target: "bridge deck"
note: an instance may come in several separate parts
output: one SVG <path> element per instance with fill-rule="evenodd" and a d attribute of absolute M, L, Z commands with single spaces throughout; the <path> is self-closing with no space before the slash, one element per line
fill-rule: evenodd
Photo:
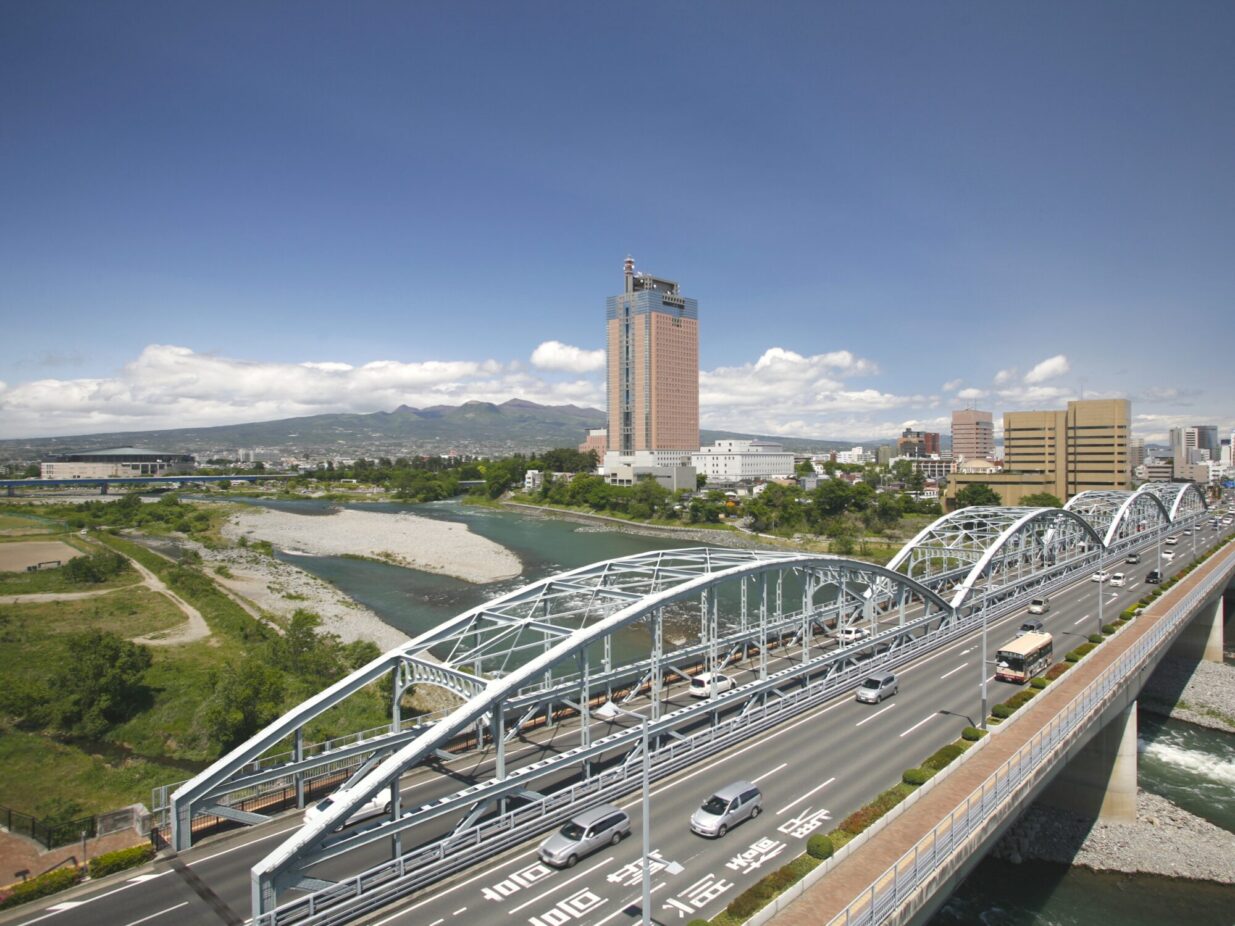
<path fill-rule="evenodd" d="M 844 860 L 770 921 L 779 926 L 817 926 L 830 923 L 858 898 L 911 848 L 979 788 L 996 770 L 1039 732 L 1078 694 L 1146 634 L 1185 596 L 1193 585 L 1219 567 L 1225 558 L 1218 550 L 1184 580 L 1166 592 L 1139 617 L 1053 683 L 1017 712 L 1018 721 L 991 733 L 985 746 L 960 764 L 912 806 L 871 837 L 867 843 Z M 921 758 L 908 756 L 906 766 Z"/>

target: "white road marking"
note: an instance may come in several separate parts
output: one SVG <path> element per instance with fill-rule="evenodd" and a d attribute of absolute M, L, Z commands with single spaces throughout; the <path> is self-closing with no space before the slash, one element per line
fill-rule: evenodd
<path fill-rule="evenodd" d="M 1091 618 L 1091 615 L 1087 614 L 1074 622 L 1073 626 L 1076 626 Z"/>
<path fill-rule="evenodd" d="M 588 875 L 596 869 L 614 860 L 615 856 L 611 855 L 596 864 L 565 881 L 557 883 L 521 904 L 509 910 L 508 913 L 512 914 L 570 884 Z"/>
<path fill-rule="evenodd" d="M 85 903 L 87 901 L 68 901 L 60 903 L 48 908 L 51 912 L 61 912 L 70 910 Z"/>
<path fill-rule="evenodd" d="M 467 910 L 467 906 L 465 906 L 453 912 L 451 916 L 457 916 Z"/>
<path fill-rule="evenodd" d="M 835 781 L 835 777 L 832 777 L 822 783 L 801 796 L 789 804 L 777 811 L 776 815 L 782 814 L 803 801 L 818 791 Z"/>
<path fill-rule="evenodd" d="M 966 662 L 955 668 L 940 676 L 940 681 L 947 678 L 969 665 L 970 663 Z"/>
<path fill-rule="evenodd" d="M 156 873 L 150 873 L 148 874 L 144 874 L 127 880 L 126 883 L 131 884 L 139 884 L 157 877 L 160 875 Z"/>
<path fill-rule="evenodd" d="M 770 770 L 755 778 L 751 779 L 752 783 L 759 783 L 760 781 L 781 770 L 787 766 L 789 762 L 785 762 L 775 768 Z"/>
<path fill-rule="evenodd" d="M 137 920 L 131 922 L 126 926 L 138 926 L 138 924 L 144 923 L 157 917 L 188 905 L 189 901 L 185 901 Z"/>
<path fill-rule="evenodd" d="M 875 713 L 868 716 L 862 720 L 855 723 L 854 727 L 859 727 L 868 722 L 876 718 L 882 714 L 896 706 L 895 702 L 888 705 Z"/>
<path fill-rule="evenodd" d="M 625 904 L 619 904 L 616 910 L 598 922 L 595 926 L 602 926 L 614 917 L 628 909 L 631 904 L 626 902 Z M 661 882 L 660 884 L 653 886 L 650 893 L 654 894 L 659 890 L 665 886 L 668 882 Z M 641 894 L 637 897 L 635 902 L 641 901 Z"/>
<path fill-rule="evenodd" d="M 910 728 L 898 735 L 902 738 L 913 732 L 931 720 L 941 715 L 939 713 L 935 713 L 928 716 Z"/>

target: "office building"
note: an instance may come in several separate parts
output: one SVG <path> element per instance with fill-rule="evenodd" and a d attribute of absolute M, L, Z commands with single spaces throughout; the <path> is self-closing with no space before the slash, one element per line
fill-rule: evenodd
<path fill-rule="evenodd" d="M 998 474 L 956 473 L 949 482 L 947 500 L 954 505 L 956 492 L 968 484 L 983 483 L 995 490 L 1005 505 L 1018 505 L 1024 496 L 1046 492 L 1066 501 L 1078 493 L 1092 489 L 1129 489 L 1131 485 L 1129 458 L 1130 402 L 1124 399 L 1071 401 L 1064 411 L 1007 412 L 1004 416 L 1004 468 Z"/>
<path fill-rule="evenodd" d="M 968 409 L 952 411 L 952 455 L 954 459 L 963 458 L 967 460 L 990 459 L 995 449 L 992 412 Z"/>
<path fill-rule="evenodd" d="M 1150 457 L 1136 467 L 1134 473 L 1137 482 L 1172 482 L 1175 475 L 1174 464 L 1171 459 L 1157 459 Z"/>
<path fill-rule="evenodd" d="M 921 456 L 926 457 L 940 452 L 940 435 L 936 432 L 918 431 L 906 428 L 897 442 L 897 455 L 903 457 Z"/>
<path fill-rule="evenodd" d="M 692 454 L 690 461 L 696 472 L 704 475 L 709 483 L 732 483 L 794 476 L 795 470 L 794 454 L 783 450 L 782 445 L 756 440 L 720 440 L 710 447 L 704 447 Z"/>
<path fill-rule="evenodd" d="M 41 465 L 41 476 L 45 479 L 109 478 L 175 475 L 193 473 L 196 459 L 190 454 L 182 454 L 127 447 L 55 455 Z"/>
<path fill-rule="evenodd" d="M 683 455 L 675 450 L 671 455 L 664 451 L 650 451 L 640 450 L 629 454 L 607 453 L 602 468 L 602 476 L 609 485 L 632 487 L 642 479 L 652 479 L 670 491 L 688 490 L 693 491 L 697 484 L 695 468 L 685 463 Z"/>
<path fill-rule="evenodd" d="M 608 449 L 607 428 L 587 429 L 585 441 L 578 446 L 578 451 L 582 453 L 595 452 L 598 462 L 603 460 Z"/>
<path fill-rule="evenodd" d="M 1146 450 L 1145 443 L 1143 438 L 1129 438 L 1129 467 L 1134 470 L 1146 461 Z"/>
<path fill-rule="evenodd" d="M 644 450 L 675 450 L 687 455 L 699 448 L 698 301 L 683 296 L 676 282 L 636 272 L 633 259 L 627 258 L 624 265 L 625 291 L 606 300 L 608 414 L 607 451 L 625 455 Z"/>

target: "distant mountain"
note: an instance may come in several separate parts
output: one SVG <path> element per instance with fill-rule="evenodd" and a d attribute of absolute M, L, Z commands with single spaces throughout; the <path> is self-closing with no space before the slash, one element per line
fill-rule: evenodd
<path fill-rule="evenodd" d="M 447 452 L 499 454 L 575 446 L 583 441 L 586 429 L 606 426 L 606 413 L 597 409 L 570 405 L 544 406 L 518 398 L 503 403 L 469 402 L 456 406 L 440 405 L 419 409 L 403 405 L 392 411 L 363 414 L 328 414 L 234 425 L 0 441 L 0 457 L 11 459 L 35 459 L 52 453 L 129 446 L 200 454 L 255 447 L 302 456 L 390 456 Z M 795 450 L 814 452 L 850 448 L 851 443 L 800 438 L 761 436 Z M 759 435 L 703 430 L 700 437 L 704 444 L 720 439 L 748 439 Z"/>

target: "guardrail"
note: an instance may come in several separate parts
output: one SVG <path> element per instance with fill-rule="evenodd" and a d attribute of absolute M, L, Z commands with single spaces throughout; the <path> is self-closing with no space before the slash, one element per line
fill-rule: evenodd
<path fill-rule="evenodd" d="M 1225 563 L 1175 605 L 1170 613 L 1075 697 L 1050 722 L 975 789 L 952 812 L 869 885 L 843 912 L 830 920 L 828 926 L 876 926 L 922 890 L 946 880 L 961 862 L 954 853 L 976 834 L 983 834 L 1007 815 L 1010 800 L 1029 790 L 1043 778 L 1053 761 L 1077 740 L 1093 717 L 1110 703 L 1127 678 L 1140 669 L 1165 639 L 1169 637 L 1221 583 L 1226 583 L 1226 572 L 1235 562 L 1235 548 L 1226 552 Z"/>

